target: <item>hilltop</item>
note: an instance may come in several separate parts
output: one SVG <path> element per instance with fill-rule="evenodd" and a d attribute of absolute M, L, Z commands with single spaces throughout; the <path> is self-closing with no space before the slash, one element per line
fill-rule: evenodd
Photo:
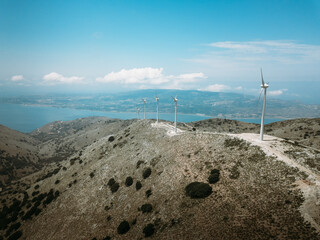
<path fill-rule="evenodd" d="M 283 121 L 280 121 L 268 124 L 265 125 L 265 132 L 266 134 L 293 141 L 301 145 L 309 146 L 320 150 L 320 118 L 306 119 L 308 118 L 302 118 L 300 119 L 295 119 Z M 216 118 L 189 123 L 188 125 L 202 131 L 218 132 L 223 133 L 260 133 L 260 124 L 248 123 L 235 120 L 223 119 Z"/>
<path fill-rule="evenodd" d="M 197 127 L 180 124 L 178 134 L 173 133 L 171 124 L 165 121 L 155 125 L 153 120 L 144 120 L 127 122 L 119 120 L 113 129 L 102 119 L 90 119 L 94 121 L 90 129 L 104 133 L 95 140 L 79 146 L 71 155 L 58 162 L 52 161 L 44 166 L 41 170 L 18 180 L 3 189 L 0 196 L 3 206 L 1 214 L 2 235 L 34 239 L 139 239 L 147 237 L 155 239 L 295 239 L 319 239 L 320 212 L 318 207 L 320 188 L 320 169 L 317 161 L 318 151 L 281 138 L 266 136 L 266 141 L 262 143 L 257 141 L 258 135 L 254 133 L 245 133 L 239 128 L 253 129 L 254 125 L 231 122 L 220 123 L 221 132 L 202 129 L 210 122 L 192 123 Z M 62 127 L 63 123 L 55 123 L 30 134 L 38 140 L 51 141 L 49 136 L 57 134 L 63 139 L 71 135 L 69 127 Z M 75 127 L 80 120 L 68 123 Z M 221 131 L 224 129 L 234 129 L 239 132 Z M 83 136 L 74 135 L 80 140 Z"/>

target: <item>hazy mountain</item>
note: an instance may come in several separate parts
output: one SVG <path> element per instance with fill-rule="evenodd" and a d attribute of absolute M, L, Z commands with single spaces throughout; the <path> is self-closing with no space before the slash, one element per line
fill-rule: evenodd
<path fill-rule="evenodd" d="M 155 239 L 320 239 L 320 210 L 318 206 L 320 192 L 320 167 L 318 159 L 319 151 L 284 139 L 266 136 L 266 142 L 255 141 L 259 137 L 252 133 L 243 134 L 241 130 L 257 132 L 257 126 L 236 121 L 220 120 L 205 121 L 189 124 L 179 124 L 179 132 L 175 135 L 169 122 L 162 122 L 156 126 L 152 120 L 126 121 L 97 118 L 90 118 L 63 123 L 59 122 L 47 125 L 31 134 L 37 141 L 49 142 L 53 139 L 78 147 L 70 156 L 61 161 L 48 163 L 39 171 L 23 178 L 3 188 L 0 198 L 3 207 L 0 213 L 0 237 L 14 239 L 112 239 L 141 239 L 149 237 Z M 275 124 L 273 132 L 277 132 L 277 127 L 284 128 L 286 132 L 292 129 L 310 133 L 309 126 L 319 131 L 319 119 L 305 119 L 292 122 Z M 79 134 L 85 129 L 92 137 L 88 142 L 76 145 L 77 140 L 81 142 L 86 135 Z M 47 144 L 55 149 L 57 145 Z M 74 142 L 69 139 L 73 135 Z M 294 138 L 300 138 L 298 133 Z"/>
<path fill-rule="evenodd" d="M 234 93 L 209 92 L 190 90 L 141 90 L 129 92 L 101 95 L 95 95 L 69 96 L 63 95 L 41 96 L 30 96 L 15 98 L 1 98 L 0 102 L 5 103 L 11 103 L 37 105 L 74 108 L 104 111 L 135 112 L 137 107 L 143 107 L 142 102 L 142 98 L 147 98 L 147 112 L 156 112 L 155 96 L 157 95 L 160 99 L 160 111 L 163 113 L 169 113 L 174 111 L 174 105 L 171 96 L 178 96 L 178 112 L 188 114 L 203 114 L 216 117 L 237 118 L 260 118 L 262 100 L 258 106 L 258 96 L 253 96 Z M 301 118 L 320 117 L 320 106 L 316 105 L 304 104 L 297 101 L 289 101 L 281 100 L 268 96 L 267 103 L 266 118 Z"/>

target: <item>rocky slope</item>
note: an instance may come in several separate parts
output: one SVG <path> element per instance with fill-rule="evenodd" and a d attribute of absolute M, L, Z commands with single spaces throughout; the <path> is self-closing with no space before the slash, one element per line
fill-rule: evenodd
<path fill-rule="evenodd" d="M 297 142 L 298 144 L 313 147 L 320 150 L 320 118 L 310 118 L 308 119 L 304 118 L 296 119 L 276 122 L 269 124 L 265 125 L 265 133 L 271 135 L 285 139 L 291 140 Z M 190 123 L 189 125 L 196 128 L 197 130 L 202 131 L 222 132 L 227 133 L 260 133 L 260 124 L 247 123 L 239 121 L 234 120 L 214 118 L 215 119 L 211 119 Z"/>
<path fill-rule="evenodd" d="M 136 120 L 126 120 L 112 119 L 105 117 L 92 117 L 63 122 L 59 121 L 48 124 L 34 131 L 30 134 L 21 133 L 0 125 L 0 187 L 8 184 L 12 181 L 37 171 L 50 162 L 58 162 L 66 159 L 73 154 L 80 151 L 87 146 L 92 144 L 103 136 L 116 132 L 134 122 Z"/>
<path fill-rule="evenodd" d="M 27 135 L 0 125 L 0 188 L 6 183 L 10 181 L 27 175 L 39 169 L 40 167 L 39 163 L 39 158 L 37 152 L 37 145 L 41 142 Z"/>
<path fill-rule="evenodd" d="M 112 119 L 105 117 L 91 117 L 63 122 L 61 121 L 50 123 L 32 132 L 30 135 L 41 142 L 39 149 L 40 158 L 47 162 L 55 162 L 63 160 L 87 146 L 90 145 L 102 137 L 109 134 L 114 133 L 136 121 L 134 120 L 126 120 Z"/>
<path fill-rule="evenodd" d="M 320 220 L 315 209 L 315 215 L 308 211 L 320 201 L 319 169 L 291 156 L 289 150 L 300 151 L 314 159 L 318 153 L 314 150 L 301 147 L 279 139 L 270 141 L 268 146 L 257 146 L 250 138 L 244 139 L 241 135 L 187 130 L 183 125 L 176 135 L 167 123 L 154 124 L 152 120 L 142 120 L 131 123 L 119 131 L 109 132 L 63 161 L 49 164 L 40 171 L 19 180 L 1 192 L 2 210 L 0 216 L 1 233 L 4 239 L 100 239 L 141 239 L 145 238 L 166 239 L 319 239 L 319 230 Z M 284 160 L 283 156 L 298 164 L 292 166 Z M 300 187 L 308 184 L 308 194 Z"/>

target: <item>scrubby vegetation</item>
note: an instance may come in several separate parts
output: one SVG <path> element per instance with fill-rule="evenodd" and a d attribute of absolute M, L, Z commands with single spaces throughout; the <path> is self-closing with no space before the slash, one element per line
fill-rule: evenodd
<path fill-rule="evenodd" d="M 19 239 L 22 235 L 22 231 L 18 231 L 14 233 L 7 239 L 10 240 L 15 240 Z"/>
<path fill-rule="evenodd" d="M 142 185 L 140 181 L 137 181 L 136 184 L 136 190 L 140 190 L 142 187 Z"/>
<path fill-rule="evenodd" d="M 133 179 L 130 175 L 129 177 L 127 177 L 125 181 L 125 185 L 128 187 L 132 185 L 133 183 Z"/>
<path fill-rule="evenodd" d="M 49 172 L 43 176 L 38 178 L 36 181 L 37 182 L 38 182 L 47 178 L 49 178 L 54 175 L 55 175 L 59 172 L 61 168 L 60 167 L 55 169 L 51 172 Z"/>
<path fill-rule="evenodd" d="M 198 182 L 193 182 L 188 185 L 187 185 L 185 189 L 187 196 L 189 196 L 191 198 L 205 198 L 212 194 L 212 189 L 210 185 L 206 183 Z"/>
<path fill-rule="evenodd" d="M 143 204 L 140 209 L 142 212 L 143 213 L 147 213 L 152 212 L 152 208 L 153 209 L 151 204 Z"/>
<path fill-rule="evenodd" d="M 152 194 L 152 190 L 150 189 L 145 192 L 147 193 L 145 193 L 147 198 L 149 198 Z"/>
<path fill-rule="evenodd" d="M 109 187 L 112 193 L 113 193 L 117 192 L 120 186 L 119 183 L 118 183 L 113 179 L 115 178 L 111 178 L 111 180 L 110 178 L 107 185 L 109 186 Z"/>
<path fill-rule="evenodd" d="M 154 225 L 150 223 L 148 224 L 144 227 L 143 232 L 145 237 L 149 237 L 153 235 L 155 231 Z"/>
<path fill-rule="evenodd" d="M 108 139 L 109 142 L 113 142 L 115 139 L 115 137 L 114 136 L 110 136 Z"/>
<path fill-rule="evenodd" d="M 144 169 L 143 173 L 143 177 L 144 179 L 148 178 L 151 174 L 151 172 L 152 172 L 150 167 L 149 167 L 145 169 Z"/>
<path fill-rule="evenodd" d="M 129 225 L 128 221 L 122 221 L 119 225 L 117 229 L 118 234 L 123 234 L 127 233 L 130 229 L 130 225 Z"/>
<path fill-rule="evenodd" d="M 240 149 L 244 149 L 247 148 L 247 145 L 245 141 L 241 139 L 237 138 L 227 138 L 224 143 L 224 146 L 229 148 L 232 147 L 237 147 L 240 151 Z"/>
<path fill-rule="evenodd" d="M 140 166 L 140 165 L 144 163 L 144 161 L 139 160 L 136 165 L 137 170 Z"/>
<path fill-rule="evenodd" d="M 219 181 L 220 171 L 217 169 L 213 169 L 210 174 L 208 180 L 209 183 L 212 184 L 213 184 Z"/>

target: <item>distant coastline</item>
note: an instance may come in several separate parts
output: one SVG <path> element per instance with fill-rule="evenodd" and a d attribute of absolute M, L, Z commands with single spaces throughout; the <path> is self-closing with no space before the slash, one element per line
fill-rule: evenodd
<path fill-rule="evenodd" d="M 123 119 L 132 119 L 137 118 L 137 113 L 133 112 L 123 112 L 107 111 L 109 112 L 80 109 L 58 107 L 54 107 L 46 105 L 43 106 L 37 105 L 0 103 L 0 124 L 21 132 L 27 133 L 43 126 L 44 125 L 54 121 L 68 121 L 80 118 L 95 116 L 100 116 Z M 202 114 L 187 114 L 179 113 L 178 118 L 178 122 L 190 122 L 213 118 L 213 116 L 209 116 Z M 248 118 L 233 118 L 231 119 L 247 122 L 260 124 L 260 119 Z M 174 117 L 173 113 L 160 113 L 160 119 L 171 121 L 173 121 Z M 266 124 L 278 121 L 287 120 L 282 118 L 266 118 Z M 147 119 L 156 119 L 156 112 L 147 112 Z M 142 117 L 141 112 L 139 117 Z"/>

